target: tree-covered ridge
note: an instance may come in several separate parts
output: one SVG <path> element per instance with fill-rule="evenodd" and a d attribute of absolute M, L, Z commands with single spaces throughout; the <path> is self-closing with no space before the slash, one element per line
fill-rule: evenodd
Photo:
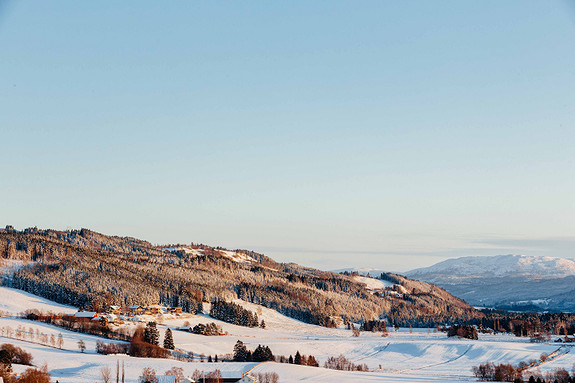
<path fill-rule="evenodd" d="M 344 321 L 364 321 L 388 315 L 395 320 L 413 321 L 413 325 L 430 320 L 445 321 L 453 317 L 472 317 L 482 315 L 463 302 L 452 297 L 443 290 L 420 282 L 412 286 L 413 281 L 403 278 L 401 283 L 408 292 L 401 298 L 375 295 L 367 291 L 364 285 L 347 276 L 304 267 L 294 264 L 280 264 L 265 256 L 244 250 L 233 250 L 251 257 L 254 261 L 249 263 L 237 262 L 222 254 L 227 250 L 203 245 L 192 245 L 202 252 L 166 251 L 164 246 L 156 246 L 144 241 L 128 237 L 107 236 L 86 229 L 67 231 L 28 229 L 21 232 L 10 230 L 0 230 L 0 257 L 34 261 L 33 265 L 20 269 L 8 282 L 13 286 L 55 301 L 98 310 L 107 305 L 141 304 L 146 305 L 161 303 L 171 306 L 182 306 L 184 311 L 196 312 L 199 302 L 228 301 L 238 298 L 274 309 L 286 315 L 309 323 L 331 326 L 340 318 Z"/>
<path fill-rule="evenodd" d="M 483 317 L 483 314 L 479 313 L 462 300 L 449 294 L 446 290 L 434 285 L 416 280 L 412 280 L 398 274 L 387 273 L 383 277 L 400 285 L 403 291 L 408 292 L 400 299 L 390 297 L 393 301 L 392 307 L 387 316 L 392 324 L 403 326 L 415 325 L 422 326 L 432 326 L 443 322 L 452 323 L 456 323 L 464 321 Z"/>

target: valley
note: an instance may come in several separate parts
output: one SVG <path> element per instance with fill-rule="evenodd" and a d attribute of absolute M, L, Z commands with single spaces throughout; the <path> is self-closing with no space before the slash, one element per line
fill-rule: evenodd
<path fill-rule="evenodd" d="M 223 373 L 240 374 L 249 370 L 253 373 L 262 372 L 277 372 L 281 382 L 295 382 L 304 380 L 316 382 L 465 382 L 476 381 L 470 368 L 486 361 L 515 364 L 540 357 L 541 353 L 551 354 L 557 352 L 558 356 L 537 367 L 543 374 L 558 367 L 570 369 L 575 361 L 575 353 L 571 352 L 571 345 L 530 343 L 528 339 L 505 334 L 492 335 L 481 334 L 478 341 L 446 337 L 445 333 L 423 328 L 401 328 L 385 337 L 378 333 L 363 332 L 356 338 L 345 328 L 328 328 L 304 323 L 284 316 L 267 308 L 239 301 L 243 306 L 258 313 L 266 323 L 266 328 L 247 328 L 216 320 L 206 315 L 185 315 L 181 318 L 166 320 L 160 317 L 150 318 L 158 321 L 161 334 L 168 328 L 173 329 L 175 348 L 194 352 L 196 358 L 193 363 L 167 359 L 136 358 L 125 355 L 100 355 L 95 352 L 95 346 L 100 337 L 64 330 L 49 324 L 18 318 L 23 307 L 36 308 L 40 302 L 45 309 L 55 312 L 63 311 L 62 306 L 17 290 L 1 287 L 0 294 L 4 303 L 4 316 L 0 318 L 0 327 L 33 329 L 48 334 L 62 333 L 64 341 L 62 350 L 25 341 L 2 337 L 2 343 L 11 343 L 23 348 L 33 355 L 35 364 L 40 366 L 46 363 L 53 379 L 63 383 L 98 381 L 101 367 L 109 367 L 114 369 L 118 360 L 125 363 L 127 382 L 135 383 L 142 368 L 151 366 L 160 374 L 174 366 L 182 367 L 185 375 L 191 375 L 197 369 L 204 371 L 219 369 Z M 297 351 L 303 354 L 315 355 L 322 366 L 328 357 L 342 354 L 355 363 L 366 363 L 369 368 L 369 372 L 350 372 L 270 362 L 258 363 L 219 362 L 215 363 L 200 362 L 199 355 L 212 356 L 230 354 L 237 339 L 243 341 L 250 350 L 260 344 L 268 345 L 276 355 L 293 355 Z M 215 322 L 229 333 L 225 336 L 204 336 L 178 330 L 185 322 L 194 325 L 198 323 Z M 86 353 L 79 352 L 77 344 L 80 339 L 86 343 Z M 75 308 L 67 307 L 64 312 L 74 312 Z"/>

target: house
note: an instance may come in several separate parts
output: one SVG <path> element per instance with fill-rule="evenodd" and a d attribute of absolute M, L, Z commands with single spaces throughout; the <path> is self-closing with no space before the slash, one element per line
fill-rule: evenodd
<path fill-rule="evenodd" d="M 132 305 L 128 307 L 128 313 L 131 315 L 143 315 L 145 312 L 145 310 L 142 306 L 138 305 Z"/>
<path fill-rule="evenodd" d="M 176 381 L 176 376 L 172 375 L 157 375 L 156 377 L 156 381 L 154 382 L 161 383 L 175 383 Z M 138 382 L 143 382 L 145 381 L 143 376 L 140 376 L 138 380 Z"/>
<path fill-rule="evenodd" d="M 91 317 L 91 322 L 105 322 L 103 323 L 108 324 L 109 320 L 106 317 L 102 316 L 97 316 L 92 318 Z"/>
<path fill-rule="evenodd" d="M 153 306 L 149 306 L 145 307 L 145 314 L 152 315 L 153 315 L 163 314 L 162 307 L 158 305 L 151 305 Z"/>
<path fill-rule="evenodd" d="M 236 382 L 239 383 L 256 383 L 257 380 L 253 377 L 248 375 L 244 375 L 241 379 Z"/>
<path fill-rule="evenodd" d="M 182 307 L 169 307 L 168 310 L 169 313 L 172 314 L 182 314 Z"/>
<path fill-rule="evenodd" d="M 176 381 L 176 376 L 172 375 L 158 375 L 160 376 L 156 376 L 157 380 L 157 383 L 175 383 Z"/>
<path fill-rule="evenodd" d="M 109 314 L 113 314 L 120 315 L 121 313 L 121 306 L 109 306 L 108 308 L 108 312 Z"/>
<path fill-rule="evenodd" d="M 124 323 L 120 315 L 112 314 L 107 314 L 102 316 L 107 319 L 108 323 L 113 323 L 117 325 L 120 325 Z"/>
<path fill-rule="evenodd" d="M 95 312 L 81 311 L 83 312 L 76 312 L 73 317 L 75 321 L 80 322 L 90 322 L 90 321 L 98 316 L 99 315 Z"/>

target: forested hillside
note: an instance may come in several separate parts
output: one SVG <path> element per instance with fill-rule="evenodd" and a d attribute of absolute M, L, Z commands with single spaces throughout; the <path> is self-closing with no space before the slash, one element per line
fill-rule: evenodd
<path fill-rule="evenodd" d="M 310 323 L 331 326 L 337 321 L 361 321 L 388 316 L 393 323 L 418 325 L 482 317 L 482 314 L 438 287 L 399 276 L 386 275 L 401 287 L 403 294 L 374 294 L 349 276 L 304 267 L 294 264 L 280 264 L 263 255 L 243 250 L 232 251 L 203 245 L 181 245 L 155 246 L 148 242 L 128 237 L 107 236 L 86 229 L 66 231 L 40 230 L 35 228 L 22 231 L 10 229 L 0 230 L 0 255 L 2 259 L 31 261 L 3 282 L 15 287 L 60 302 L 97 310 L 111 304 L 163 304 L 183 307 L 184 311 L 195 312 L 202 301 L 241 299 L 269 307 L 294 318 Z"/>

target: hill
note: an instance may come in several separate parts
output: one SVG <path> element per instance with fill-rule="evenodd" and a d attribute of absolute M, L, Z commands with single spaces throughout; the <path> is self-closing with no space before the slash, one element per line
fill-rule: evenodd
<path fill-rule="evenodd" d="M 4 284 L 65 304 L 97 310 L 107 305 L 144 304 L 161 303 L 172 306 L 182 306 L 184 311 L 195 313 L 203 302 L 209 302 L 215 299 L 229 300 L 240 299 L 265 306 L 296 319 L 309 323 L 330 326 L 349 321 L 360 322 L 386 316 L 396 323 L 418 325 L 479 317 L 483 315 L 464 302 L 435 286 L 391 274 L 386 276 L 402 287 L 402 292 L 375 293 L 365 284 L 350 276 L 317 270 L 291 263 L 279 263 L 261 254 L 246 250 L 231 250 L 198 244 L 154 246 L 149 242 L 129 237 L 108 236 L 85 229 L 66 231 L 32 229 L 21 231 L 10 229 L 0 230 L 0 255 L 3 260 L 20 261 L 27 265 L 16 268 L 10 278 L 4 278 Z"/>
<path fill-rule="evenodd" d="M 409 277 L 436 284 L 473 305 L 515 310 L 520 311 L 575 311 L 575 261 L 562 258 L 529 256 L 523 255 L 502 255 L 490 257 L 463 257 L 444 261 L 426 268 L 416 269 L 405 274 Z"/>

